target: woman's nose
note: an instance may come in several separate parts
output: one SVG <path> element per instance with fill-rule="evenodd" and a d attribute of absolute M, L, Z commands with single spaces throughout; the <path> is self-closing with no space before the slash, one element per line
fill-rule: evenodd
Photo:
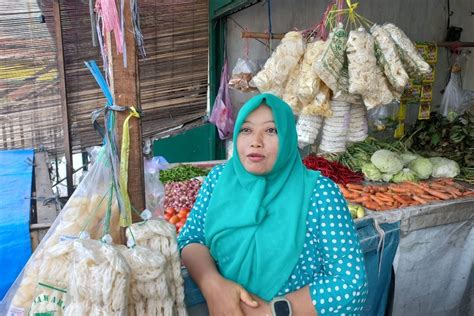
<path fill-rule="evenodd" d="M 251 147 L 255 148 L 259 148 L 263 146 L 262 138 L 260 134 L 259 136 L 258 134 L 256 135 L 252 138 Z"/>

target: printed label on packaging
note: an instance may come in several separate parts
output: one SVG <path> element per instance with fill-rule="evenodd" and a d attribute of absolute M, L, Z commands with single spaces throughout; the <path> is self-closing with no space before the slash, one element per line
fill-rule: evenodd
<path fill-rule="evenodd" d="M 430 119 L 431 105 L 431 101 L 424 101 L 420 103 L 419 109 L 418 120 L 426 120 Z"/>

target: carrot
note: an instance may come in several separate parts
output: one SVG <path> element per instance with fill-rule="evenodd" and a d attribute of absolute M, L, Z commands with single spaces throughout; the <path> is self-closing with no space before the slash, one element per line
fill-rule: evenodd
<path fill-rule="evenodd" d="M 410 191 L 409 189 L 405 188 L 403 188 L 395 186 L 390 186 L 389 189 L 394 192 L 399 193 L 409 193 Z"/>
<path fill-rule="evenodd" d="M 346 188 L 353 189 L 363 191 L 364 191 L 364 186 L 362 185 L 350 183 L 349 182 L 346 186 L 348 187 Z"/>
<path fill-rule="evenodd" d="M 432 195 L 439 198 L 443 200 L 448 200 L 452 198 L 448 195 L 443 193 L 436 190 L 431 189 L 427 188 L 424 188 L 425 191 L 431 195 Z"/>
<path fill-rule="evenodd" d="M 350 194 L 349 190 L 343 185 L 338 184 L 340 190 L 345 197 L 346 194 Z"/>
<path fill-rule="evenodd" d="M 376 210 L 380 210 L 381 208 L 382 207 L 378 204 L 374 202 L 366 202 L 362 205 L 365 205 L 363 206 L 369 209 Z"/>
<path fill-rule="evenodd" d="M 356 199 L 360 197 L 360 194 L 358 193 L 352 192 L 348 192 L 345 194 L 343 194 L 346 199 Z"/>
<path fill-rule="evenodd" d="M 404 204 L 408 204 L 411 202 L 406 200 L 400 196 L 396 194 L 392 194 L 392 197 L 403 205 Z"/>
<path fill-rule="evenodd" d="M 367 196 L 363 196 L 355 199 L 352 199 L 351 202 L 356 203 L 362 203 L 370 200 L 371 199 Z"/>
<path fill-rule="evenodd" d="M 420 202 L 422 204 L 426 204 L 429 202 L 415 195 L 413 195 L 412 198 L 416 201 Z"/>
<path fill-rule="evenodd" d="M 371 195 L 370 198 L 374 201 L 381 206 L 383 206 L 385 204 L 384 201 L 380 200 L 380 199 L 373 195 Z"/>
<path fill-rule="evenodd" d="M 423 199 L 428 200 L 426 201 L 435 200 L 440 200 L 439 198 L 431 195 L 425 194 L 423 194 L 418 197 L 421 197 Z"/>
<path fill-rule="evenodd" d="M 463 196 L 473 196 L 474 195 L 474 191 L 470 190 L 463 192 Z"/>
<path fill-rule="evenodd" d="M 374 195 L 378 198 L 383 201 L 390 202 L 394 202 L 393 196 L 392 198 L 391 196 L 378 192 Z"/>

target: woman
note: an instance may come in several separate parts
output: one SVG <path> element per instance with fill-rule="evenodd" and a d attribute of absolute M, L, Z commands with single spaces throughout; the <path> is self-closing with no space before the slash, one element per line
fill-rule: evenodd
<path fill-rule="evenodd" d="M 183 261 L 193 279 L 200 288 L 207 302 L 211 315 L 291 315 L 358 314 L 364 305 L 367 289 L 363 257 L 355 229 L 344 199 L 334 183 L 317 172 L 306 169 L 302 163 L 297 147 L 297 137 L 292 109 L 283 101 L 272 94 L 261 94 L 250 99 L 239 112 L 234 129 L 234 156 L 225 165 L 215 166 L 203 184 L 193 209 L 178 239 Z"/>

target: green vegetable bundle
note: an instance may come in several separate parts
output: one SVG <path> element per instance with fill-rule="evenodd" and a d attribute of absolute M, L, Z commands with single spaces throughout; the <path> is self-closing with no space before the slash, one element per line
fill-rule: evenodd
<path fill-rule="evenodd" d="M 160 171 L 160 180 L 162 183 L 175 182 L 179 182 L 188 180 L 197 177 L 205 176 L 208 174 L 209 170 L 202 168 L 197 167 L 190 165 L 179 165 L 179 166 L 172 168 Z"/>

